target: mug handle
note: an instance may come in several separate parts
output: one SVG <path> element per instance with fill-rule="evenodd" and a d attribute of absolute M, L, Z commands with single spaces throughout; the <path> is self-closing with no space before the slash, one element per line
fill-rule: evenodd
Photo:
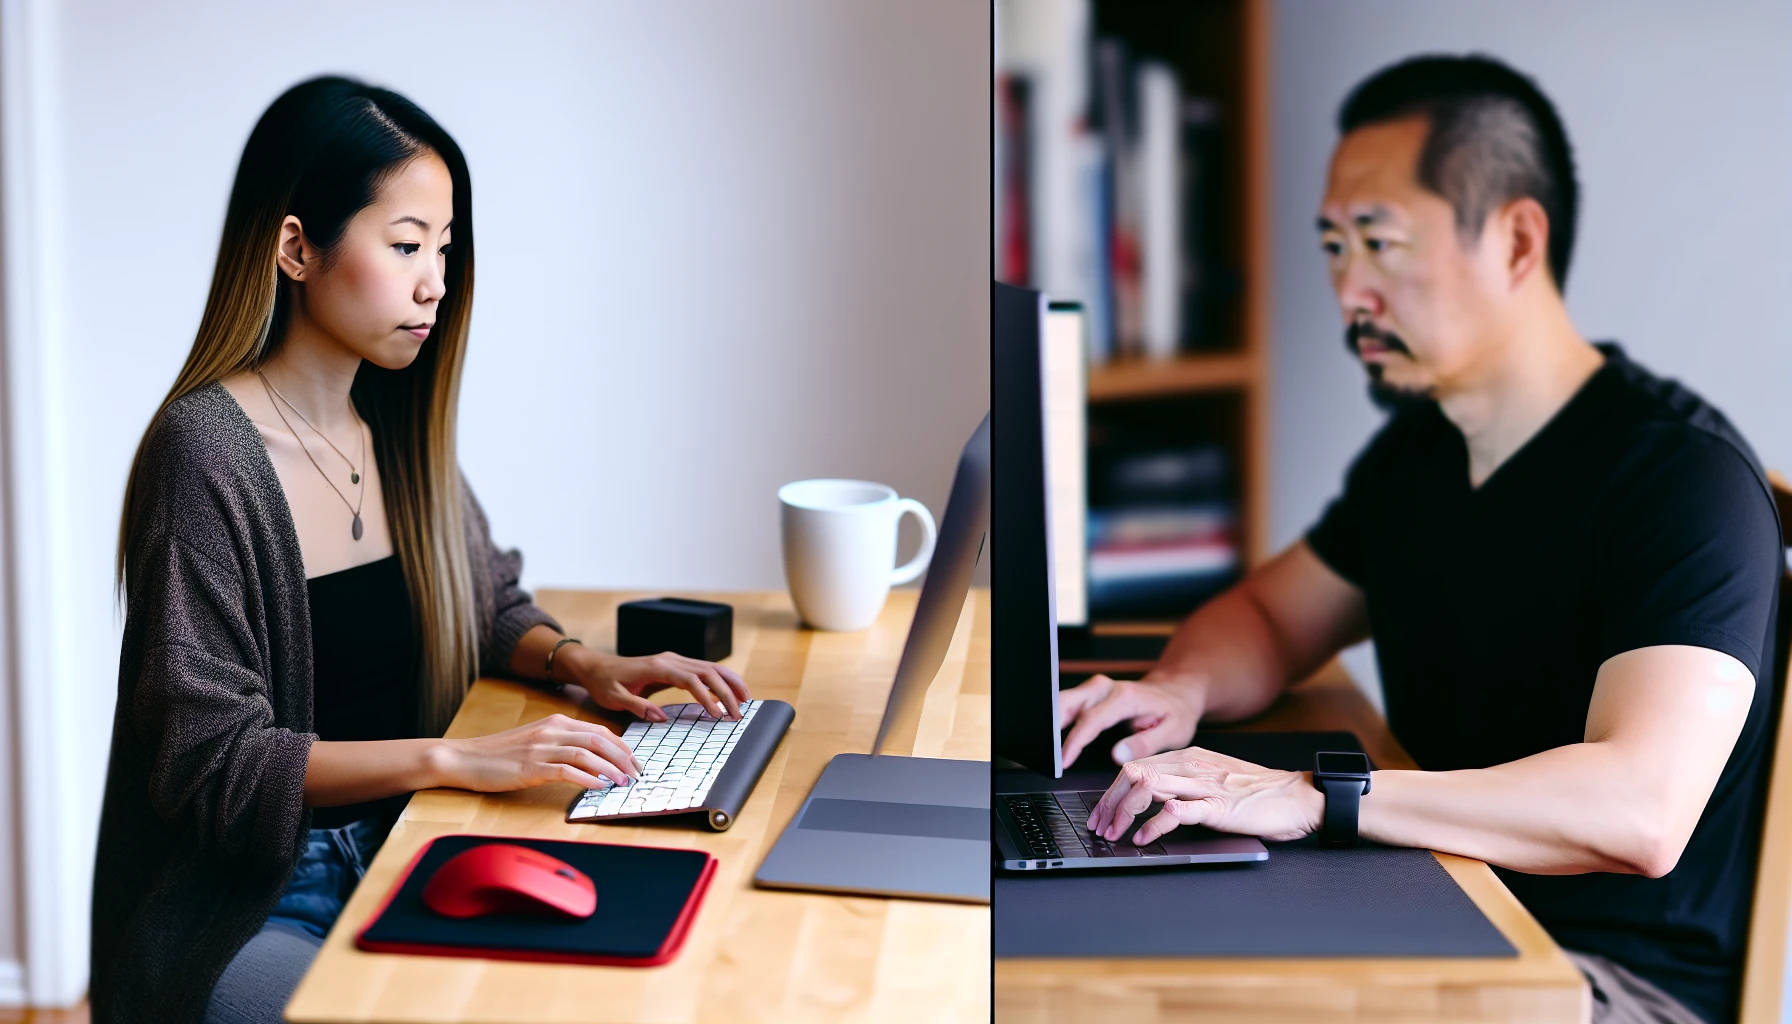
<path fill-rule="evenodd" d="M 904 565 L 893 570 L 890 579 L 892 586 L 907 583 L 919 577 L 927 568 L 934 553 L 937 541 L 937 527 L 932 515 L 925 505 L 914 499 L 902 498 L 897 502 L 897 516 L 899 521 L 902 514 L 909 513 L 916 515 L 923 532 L 920 548 L 914 558 Z"/>

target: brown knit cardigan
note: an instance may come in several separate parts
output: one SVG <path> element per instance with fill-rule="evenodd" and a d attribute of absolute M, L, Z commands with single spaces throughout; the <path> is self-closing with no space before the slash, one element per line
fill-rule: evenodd
<path fill-rule="evenodd" d="M 91 1001 L 96 1024 L 127 1021 L 198 1022 L 222 970 L 268 917 L 303 849 L 311 816 L 302 795 L 313 726 L 312 645 L 305 571 L 290 510 L 260 435 L 227 391 L 216 383 L 174 402 L 153 425 L 143 452 L 141 513 L 128 529 L 126 621 L 93 888 Z M 519 587 L 520 554 L 494 549 L 484 514 L 464 487 L 466 530 L 478 618 L 480 672 L 501 675 L 520 636 L 539 623 L 559 628 Z"/>

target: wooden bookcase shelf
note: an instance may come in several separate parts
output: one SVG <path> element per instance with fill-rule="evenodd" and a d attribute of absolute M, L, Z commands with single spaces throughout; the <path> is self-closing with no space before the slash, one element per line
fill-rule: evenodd
<path fill-rule="evenodd" d="M 1249 388 L 1258 385 L 1259 373 L 1256 357 L 1247 351 L 1179 355 L 1169 360 L 1127 359 L 1091 368 L 1088 379 L 1088 400 L 1093 403 L 1140 398 L 1157 398 L 1219 390 Z"/>

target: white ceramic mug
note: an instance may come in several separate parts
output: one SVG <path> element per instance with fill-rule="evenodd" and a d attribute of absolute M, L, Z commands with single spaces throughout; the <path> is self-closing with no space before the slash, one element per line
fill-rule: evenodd
<path fill-rule="evenodd" d="M 937 541 L 937 526 L 928 509 L 918 501 L 902 497 L 885 485 L 857 480 L 819 479 L 790 483 L 780 488 L 782 546 L 787 583 L 800 616 L 809 626 L 832 631 L 857 631 L 872 625 L 881 610 L 891 586 L 913 581 L 927 569 Z M 919 551 L 907 564 L 892 568 L 897 552 L 898 522 L 904 512 L 916 515 L 924 533 Z"/>

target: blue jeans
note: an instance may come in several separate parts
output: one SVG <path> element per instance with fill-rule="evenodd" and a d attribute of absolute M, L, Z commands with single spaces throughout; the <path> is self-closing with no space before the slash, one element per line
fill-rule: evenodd
<path fill-rule="evenodd" d="M 281 1021 L 283 1009 L 384 839 L 384 825 L 377 819 L 365 819 L 337 829 L 311 829 L 306 846 L 278 902 L 260 931 L 232 959 L 215 987 L 203 1019 L 205 1024 L 276 1024 Z"/>

